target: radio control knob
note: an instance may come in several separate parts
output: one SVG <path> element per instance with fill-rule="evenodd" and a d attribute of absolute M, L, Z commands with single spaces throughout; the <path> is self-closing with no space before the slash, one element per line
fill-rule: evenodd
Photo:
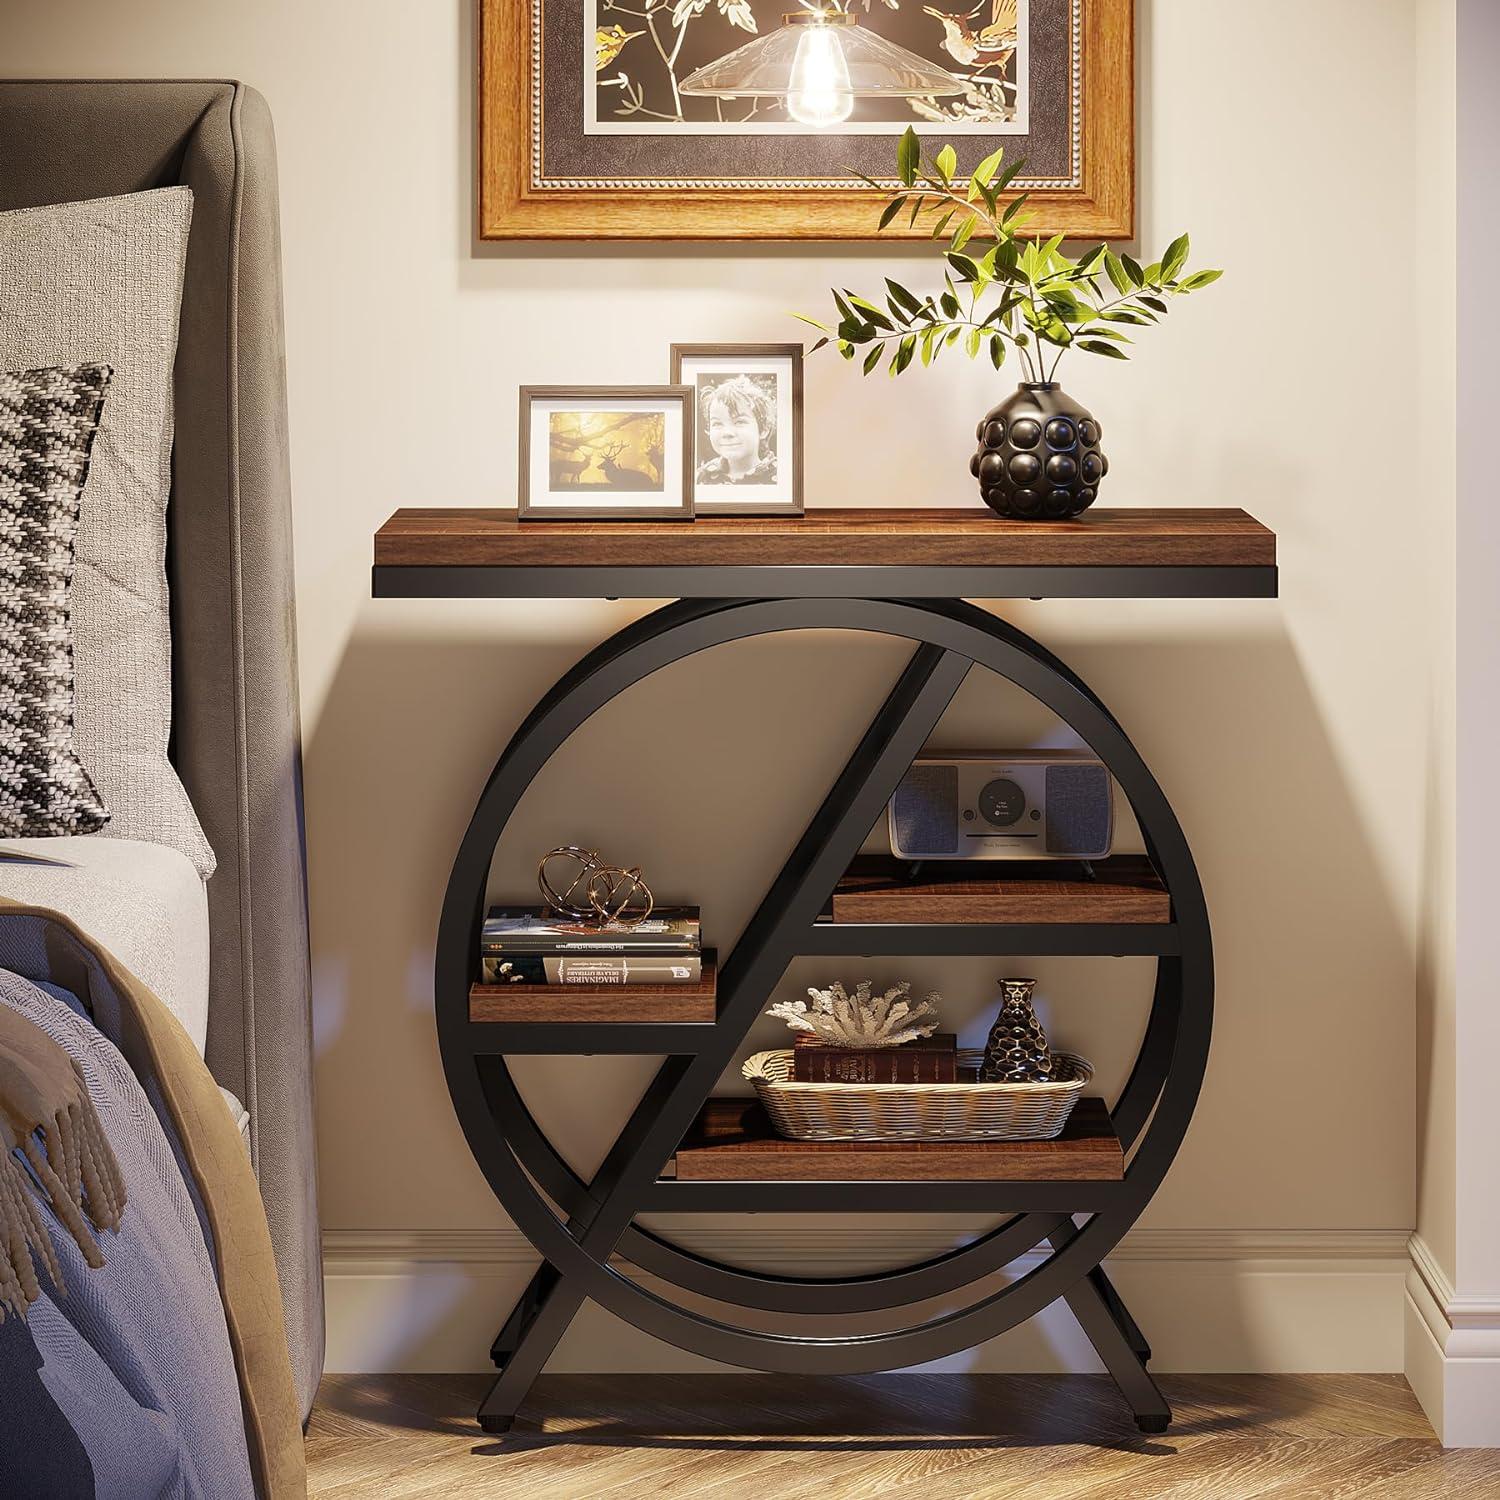
<path fill-rule="evenodd" d="M 979 794 L 977 801 L 979 813 L 992 825 L 1003 827 L 1016 823 L 1026 811 L 1026 799 L 1023 789 L 1015 782 L 1007 778 L 998 778 L 986 784 Z"/>

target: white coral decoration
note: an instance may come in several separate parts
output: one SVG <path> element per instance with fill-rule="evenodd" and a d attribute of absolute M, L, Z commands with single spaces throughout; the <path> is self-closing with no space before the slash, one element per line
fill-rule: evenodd
<path fill-rule="evenodd" d="M 808 994 L 815 1003 L 812 1007 L 803 1001 L 785 1002 L 770 1007 L 766 1014 L 783 1019 L 791 1029 L 811 1033 L 822 1041 L 835 1046 L 877 1048 L 896 1046 L 934 1033 L 939 1023 L 934 1006 L 942 999 L 936 991 L 914 1004 L 905 998 L 912 987 L 907 981 L 896 985 L 877 998 L 872 998 L 872 982 L 867 980 L 860 982 L 851 996 L 837 980 L 826 991 L 809 987 Z"/>

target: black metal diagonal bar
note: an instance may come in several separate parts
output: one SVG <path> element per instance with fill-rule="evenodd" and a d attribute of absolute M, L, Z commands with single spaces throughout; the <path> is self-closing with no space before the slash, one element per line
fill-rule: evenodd
<path fill-rule="evenodd" d="M 810 925 L 954 695 L 972 663 L 966 657 L 929 645 L 919 646 L 720 971 L 717 1043 L 691 1058 L 667 1057 L 594 1177 L 582 1214 L 569 1221 L 567 1232 L 598 1265 L 607 1261 L 664 1164 L 701 1108 L 796 951 L 796 939 Z M 582 1302 L 588 1285 L 560 1283 L 528 1328 L 481 1408 L 481 1417 L 493 1422 L 513 1416 L 571 1318 L 565 1308 Z"/>
<path fill-rule="evenodd" d="M 1171 1420 L 1171 1409 L 1144 1365 L 1144 1360 L 1134 1345 L 1145 1342 L 1111 1286 L 1108 1299 L 1091 1276 L 1083 1276 L 1066 1289 L 1062 1295 L 1132 1411 L 1138 1427 L 1149 1434 L 1165 1431 Z M 1061 1252 L 1071 1242 L 1067 1230 L 1051 1235 L 1052 1242 Z"/>

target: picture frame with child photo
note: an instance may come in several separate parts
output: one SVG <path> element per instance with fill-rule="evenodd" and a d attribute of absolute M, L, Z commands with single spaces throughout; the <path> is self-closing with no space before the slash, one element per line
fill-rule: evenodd
<path fill-rule="evenodd" d="M 803 348 L 795 344 L 672 344 L 670 381 L 693 391 L 694 466 L 693 497 L 697 514 L 801 514 L 803 510 Z"/>

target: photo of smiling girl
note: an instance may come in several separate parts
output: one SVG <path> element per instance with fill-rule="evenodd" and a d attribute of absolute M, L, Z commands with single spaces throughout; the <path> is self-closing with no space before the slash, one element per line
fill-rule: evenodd
<path fill-rule="evenodd" d="M 696 408 L 694 484 L 695 502 L 700 511 L 766 514 L 802 512 L 801 475 L 802 347 L 795 345 L 672 345 L 672 381 L 693 387 Z"/>

